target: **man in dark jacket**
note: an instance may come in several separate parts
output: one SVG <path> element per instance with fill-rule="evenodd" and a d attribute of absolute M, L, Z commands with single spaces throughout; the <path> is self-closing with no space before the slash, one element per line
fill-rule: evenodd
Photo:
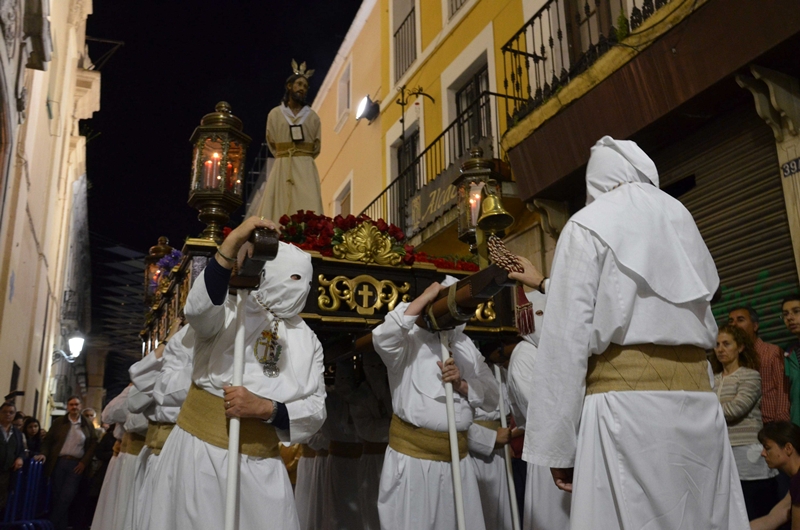
<path fill-rule="evenodd" d="M 81 415 L 81 399 L 74 395 L 67 402 L 67 410 L 68 414 L 54 421 L 43 443 L 42 453 L 46 455 L 45 473 L 52 478 L 53 498 L 52 521 L 56 530 L 67 529 L 70 507 L 79 488 L 83 473 L 90 466 L 97 441 L 92 424 Z"/>
<path fill-rule="evenodd" d="M 0 513 L 2 513 L 5 507 L 9 490 L 11 474 L 22 467 L 23 463 L 24 445 L 21 433 L 11 424 L 17 411 L 13 402 L 4 402 L 0 407 L 0 442 Z"/>

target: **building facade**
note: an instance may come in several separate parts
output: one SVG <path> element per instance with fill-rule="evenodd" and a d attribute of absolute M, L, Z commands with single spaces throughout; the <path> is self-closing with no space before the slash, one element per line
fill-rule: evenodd
<path fill-rule="evenodd" d="M 348 199 L 347 211 L 385 218 L 404 228 L 411 241 L 434 255 L 467 252 L 455 236 L 454 188 L 448 187 L 470 147 L 479 144 L 486 157 L 508 163 L 514 184 L 503 201 L 517 220 L 504 238 L 510 250 L 528 256 L 548 274 L 559 229 L 585 202 L 584 173 L 590 147 L 604 134 L 637 141 L 654 159 L 660 171 L 662 188 L 683 202 L 694 216 L 719 269 L 723 296 L 713 307 L 721 323 L 734 305 L 752 304 L 761 315 L 763 338 L 784 344 L 789 338 L 778 315 L 781 298 L 797 289 L 800 252 L 798 101 L 800 70 L 800 11 L 792 0 L 756 4 L 745 0 L 601 0 L 590 2 L 579 0 L 377 0 L 365 1 L 314 103 L 326 128 L 319 163 L 326 214 L 342 213 L 341 200 Z M 365 94 L 379 102 L 379 115 L 370 125 L 355 119 L 353 108 Z"/>
<path fill-rule="evenodd" d="M 79 120 L 90 118 L 100 107 L 100 76 L 87 56 L 85 38 L 86 20 L 93 10 L 91 0 L 8 0 L 0 2 L 0 21 L 4 38 L 0 45 L 2 161 L 0 168 L 0 369 L 0 392 L 23 391 L 16 399 L 17 407 L 27 414 L 37 416 L 47 426 L 52 412 L 58 410 L 63 399 L 74 393 L 86 393 L 85 356 L 69 364 L 58 351 L 68 353 L 67 335 L 74 332 L 88 333 L 88 297 L 89 283 L 87 210 L 86 139 L 79 132 Z"/>

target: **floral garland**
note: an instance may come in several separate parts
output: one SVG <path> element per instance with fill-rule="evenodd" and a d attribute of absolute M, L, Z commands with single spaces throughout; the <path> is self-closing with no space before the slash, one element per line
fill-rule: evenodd
<path fill-rule="evenodd" d="M 163 257 L 156 263 L 159 273 L 150 279 L 150 291 L 155 292 L 161 279 L 167 277 L 174 266 L 178 265 L 180 263 L 183 256 L 180 250 L 174 249 Z"/>
<path fill-rule="evenodd" d="M 283 215 L 279 220 L 282 241 L 293 244 L 304 250 L 316 251 L 327 257 L 333 256 L 333 247 L 342 243 L 344 234 L 367 221 L 372 222 L 378 230 L 388 235 L 392 243 L 392 251 L 402 256 L 402 263 L 409 266 L 416 262 L 434 264 L 437 268 L 472 272 L 479 270 L 478 265 L 468 259 L 453 256 L 439 257 L 428 256 L 426 252 L 418 251 L 411 245 L 403 243 L 405 235 L 397 225 L 386 223 L 383 219 L 373 220 L 364 213 L 358 216 L 350 215 L 344 217 L 340 215 L 332 218 L 309 211 L 300 210 L 292 215 Z"/>

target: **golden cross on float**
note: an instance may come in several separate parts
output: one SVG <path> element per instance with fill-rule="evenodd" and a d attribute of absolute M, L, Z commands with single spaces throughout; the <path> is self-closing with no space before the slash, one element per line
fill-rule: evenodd
<path fill-rule="evenodd" d="M 357 295 L 362 297 L 362 307 L 369 307 L 368 302 L 369 304 L 369 299 L 373 294 L 368 284 L 365 283 L 357 293 Z"/>

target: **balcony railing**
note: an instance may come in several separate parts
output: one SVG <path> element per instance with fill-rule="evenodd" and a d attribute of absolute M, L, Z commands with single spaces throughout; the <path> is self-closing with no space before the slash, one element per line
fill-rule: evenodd
<path fill-rule="evenodd" d="M 395 81 L 399 80 L 402 76 L 416 59 L 416 33 L 415 10 L 413 7 L 409 13 L 397 29 L 394 35 L 395 75 Z"/>
<path fill-rule="evenodd" d="M 449 16 L 451 17 L 465 4 L 467 0 L 448 0 L 449 10 Z"/>
<path fill-rule="evenodd" d="M 371 203 L 361 212 L 375 219 L 381 218 L 402 228 L 408 236 L 413 236 L 427 225 L 425 211 L 413 211 L 412 199 L 419 195 L 424 186 L 439 178 L 451 183 L 459 173 L 461 164 L 468 157 L 471 147 L 476 145 L 482 147 L 485 158 L 499 157 L 499 145 L 497 139 L 501 133 L 496 115 L 497 109 L 497 98 L 506 98 L 505 95 L 486 91 L 482 93 L 474 102 L 461 112 L 451 124 L 436 138 L 406 167 L 401 169 L 397 178 Z M 445 211 L 455 204 L 455 196 L 435 204 L 435 211 Z"/>
<path fill-rule="evenodd" d="M 626 14 L 627 0 L 548 0 L 544 5 L 502 48 L 504 67 L 504 86 L 506 95 L 513 96 L 507 102 L 508 123 L 512 124 L 541 105 L 573 78 L 587 69 L 602 55 L 637 28 L 658 9 L 667 4 L 670 0 L 640 0 L 641 10 L 637 5 L 637 0 L 632 0 L 630 18 Z"/>

